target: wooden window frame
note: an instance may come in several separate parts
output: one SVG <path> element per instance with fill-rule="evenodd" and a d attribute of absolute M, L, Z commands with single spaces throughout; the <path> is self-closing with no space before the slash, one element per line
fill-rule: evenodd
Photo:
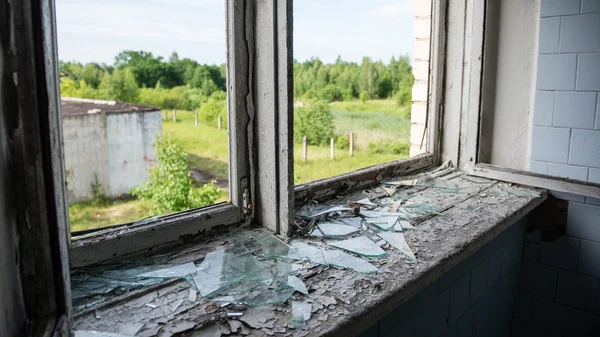
<path fill-rule="evenodd" d="M 228 86 L 228 109 L 230 124 L 230 184 L 231 202 L 169 215 L 143 224 L 133 223 L 113 226 L 73 239 L 70 244 L 70 267 L 79 267 L 130 255 L 175 245 L 182 240 L 191 239 L 215 227 L 254 221 L 276 233 L 287 235 L 292 233 L 294 201 L 319 198 L 351 189 L 368 187 L 390 176 L 408 174 L 440 163 L 441 122 L 443 101 L 446 1 L 433 0 L 426 132 L 428 136 L 427 153 L 414 157 L 374 166 L 297 186 L 293 186 L 293 117 L 293 21 L 293 0 L 258 0 L 254 2 L 227 0 Z"/>
<path fill-rule="evenodd" d="M 161 217 L 155 220 L 147 222 L 121 224 L 103 228 L 71 239 L 69 250 L 69 256 L 71 268 L 83 266 L 148 251 L 170 247 L 208 232 L 215 227 L 234 225 L 250 221 L 252 212 L 251 195 L 251 165 L 253 140 L 251 136 L 253 132 L 251 110 L 252 101 L 251 68 L 253 23 L 251 2 L 240 0 L 226 0 L 225 5 L 226 9 L 227 65 L 227 95 L 229 147 L 229 183 L 230 201 L 196 209 L 189 210 Z M 58 70 L 55 66 L 49 74 L 50 81 L 59 86 Z M 55 165 L 58 170 L 64 170 L 64 162 L 62 153 L 56 156 Z M 60 125 L 54 130 L 56 139 L 62 139 Z M 62 152 L 60 145 L 55 152 Z M 64 188 L 60 193 L 66 195 Z M 44 29 L 48 30 L 47 22 Z"/>
<path fill-rule="evenodd" d="M 469 89 L 466 96 L 463 96 L 463 108 L 460 112 L 460 119 L 463 126 L 461 130 L 459 155 L 457 159 L 459 168 L 472 175 L 514 183 L 581 195 L 589 197 L 600 198 L 600 184 L 572 179 L 557 177 L 545 174 L 541 174 L 485 163 L 480 161 L 483 113 L 482 102 L 485 76 L 493 76 L 486 73 L 485 67 L 486 51 L 485 45 L 486 38 L 490 39 L 494 38 L 490 32 L 486 18 L 487 9 L 490 4 L 490 0 L 474 0 L 467 15 L 470 19 L 466 20 L 465 29 L 472 32 L 466 40 L 469 47 L 469 59 L 464 71 L 465 76 L 468 80 L 465 84 Z"/>

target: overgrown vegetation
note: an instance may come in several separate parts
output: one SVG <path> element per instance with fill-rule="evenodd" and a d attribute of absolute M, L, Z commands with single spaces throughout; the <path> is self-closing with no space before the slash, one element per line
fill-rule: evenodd
<path fill-rule="evenodd" d="M 195 187 L 190 175 L 189 167 L 186 161 L 186 155 L 180 142 L 168 134 L 156 138 L 155 147 L 159 164 L 151 168 L 149 172 L 149 179 L 140 186 L 132 190 L 133 195 L 142 200 L 152 200 L 151 212 L 155 215 L 163 215 L 171 213 L 212 204 L 216 201 L 219 195 L 219 189 L 214 186 L 214 182 L 206 184 L 199 188 Z"/>
<path fill-rule="evenodd" d="M 334 133 L 333 115 L 332 115 L 330 106 L 325 102 L 320 100 L 313 100 L 302 107 L 296 108 L 294 112 L 294 138 L 297 143 L 301 143 L 305 135 L 307 138 L 310 145 L 319 145 L 323 146 L 328 144 Z"/>

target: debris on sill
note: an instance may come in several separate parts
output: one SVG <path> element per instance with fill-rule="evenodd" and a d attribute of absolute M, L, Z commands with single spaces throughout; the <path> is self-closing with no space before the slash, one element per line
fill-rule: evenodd
<path fill-rule="evenodd" d="M 501 216 L 502 207 L 489 207 L 491 203 L 500 204 L 503 198 L 540 198 L 537 192 L 486 179 L 458 174 L 453 170 L 440 170 L 418 176 L 386 181 L 379 186 L 340 197 L 321 204 L 313 202 L 302 206 L 295 213 L 296 236 L 289 242 L 259 231 L 241 230 L 212 242 L 207 249 L 194 249 L 176 255 L 163 254 L 113 266 L 75 272 L 71 277 L 74 308 L 81 316 L 96 307 L 103 307 L 92 312 L 96 320 L 120 316 L 106 303 L 137 309 L 136 314 L 118 325 L 118 331 L 98 332 L 96 322 L 84 322 L 76 328 L 85 327 L 90 331 L 77 330 L 76 336 L 114 337 L 121 336 L 170 336 L 192 330 L 218 336 L 232 334 L 248 335 L 253 328 L 269 335 L 276 333 L 305 335 L 308 331 L 319 332 L 320 325 L 348 314 L 346 309 L 334 309 L 340 304 L 361 306 L 366 300 L 357 294 L 381 290 L 386 276 L 378 274 L 401 273 L 409 277 L 427 268 L 431 251 L 426 244 L 440 240 L 440 229 L 466 228 L 487 212 Z M 462 223 L 443 219 L 452 208 L 469 214 Z M 339 287 L 344 295 L 333 298 L 327 285 Z M 440 227 L 435 228 L 427 221 L 439 216 Z M 279 312 L 288 314 L 288 322 L 276 320 Z M 402 269 L 391 271 L 387 265 L 402 263 Z M 320 279 L 320 287 L 305 282 Z M 150 319 L 154 324 L 145 324 Z M 135 299 L 125 298 L 134 295 Z"/>

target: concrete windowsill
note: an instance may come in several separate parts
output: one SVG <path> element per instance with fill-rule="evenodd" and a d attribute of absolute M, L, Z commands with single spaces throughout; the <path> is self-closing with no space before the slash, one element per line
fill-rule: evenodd
<path fill-rule="evenodd" d="M 250 326 L 257 335 L 271 334 L 280 335 L 327 335 L 352 336 L 360 333 L 401 305 L 498 236 L 545 200 L 548 192 L 539 190 L 542 197 L 536 198 L 500 195 L 500 185 L 494 185 L 485 191 L 479 192 L 469 197 L 460 196 L 457 202 L 440 214 L 418 224 L 417 230 L 405 232 L 407 242 L 417 256 L 418 262 L 412 262 L 392 248 L 386 249 L 387 255 L 378 259 L 368 259 L 380 269 L 377 274 L 366 275 L 349 270 L 322 266 L 315 268 L 310 275 L 305 275 L 305 282 L 310 291 L 308 296 L 296 293 L 294 300 L 313 302 L 313 315 L 304 327 L 293 328 L 291 323 L 290 304 L 250 308 L 217 307 L 206 299 L 200 298 L 194 303 L 188 302 L 189 284 L 184 281 L 165 282 L 162 287 L 132 294 L 128 298 L 76 315 L 72 329 L 79 330 L 116 331 L 119 323 L 133 322 L 144 323 L 144 327 L 136 336 L 170 335 L 194 336 L 200 333 L 225 333 L 222 327 L 227 325 L 227 312 L 244 311 L 244 317 L 263 317 L 258 320 L 254 319 L 255 326 Z M 223 240 L 216 239 L 185 249 L 192 255 L 205 253 L 223 244 Z M 168 304 L 183 298 L 184 302 L 173 312 Z M 144 305 L 150 301 L 159 305 L 156 309 Z M 451 198 L 443 194 L 439 200 Z M 477 209 L 467 207 L 477 204 Z"/>

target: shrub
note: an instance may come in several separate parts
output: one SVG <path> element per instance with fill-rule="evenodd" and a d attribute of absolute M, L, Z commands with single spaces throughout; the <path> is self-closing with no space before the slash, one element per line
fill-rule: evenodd
<path fill-rule="evenodd" d="M 333 135 L 334 130 L 333 117 L 330 106 L 326 102 L 317 100 L 309 103 L 303 107 L 296 108 L 294 112 L 294 138 L 297 143 L 302 142 L 303 137 L 307 136 L 309 144 L 314 145 L 323 146 L 329 144 L 330 140 Z"/>
<path fill-rule="evenodd" d="M 218 124 L 217 120 L 219 115 L 221 116 L 222 124 L 223 128 L 227 128 L 227 114 L 226 101 L 222 100 L 217 100 L 211 96 L 207 102 L 201 105 L 199 112 L 199 119 L 208 125 L 216 128 Z"/>
<path fill-rule="evenodd" d="M 158 165 L 149 169 L 149 178 L 140 186 L 133 189 L 131 193 L 140 199 L 145 200 L 152 200 L 152 205 L 151 212 L 155 215 L 164 215 L 170 213 L 208 205 L 214 203 L 218 197 L 219 189 L 214 186 L 214 182 L 204 185 L 200 188 L 195 188 L 194 184 L 191 178 L 188 165 L 186 161 L 186 154 L 183 150 L 182 144 L 170 135 L 164 135 L 161 137 L 157 135 L 155 146 L 157 155 Z"/>
<path fill-rule="evenodd" d="M 354 99 L 353 91 L 351 88 L 347 88 L 342 91 L 342 100 L 345 101 L 350 101 Z"/>
<path fill-rule="evenodd" d="M 339 87 L 336 86 L 332 84 L 327 84 L 322 90 L 318 92 L 319 99 L 329 102 L 336 101 L 340 101 L 342 97 L 342 93 Z"/>
<path fill-rule="evenodd" d="M 404 155 L 408 156 L 410 147 L 408 143 L 391 141 L 380 141 L 375 143 L 369 143 L 367 149 L 368 152 L 374 154 L 387 154 Z"/>
<path fill-rule="evenodd" d="M 98 176 L 96 172 L 94 172 L 93 176 L 93 180 L 90 184 L 90 187 L 92 195 L 93 200 L 93 204 L 98 205 L 104 205 L 108 203 L 108 198 L 106 197 L 103 185 L 99 180 Z"/>
<path fill-rule="evenodd" d="M 369 96 L 368 92 L 364 91 L 360 93 L 359 97 L 362 103 L 366 103 L 369 98 Z"/>
<path fill-rule="evenodd" d="M 405 86 L 398 91 L 395 96 L 396 98 L 397 104 L 400 106 L 410 105 L 412 102 L 412 87 L 409 86 Z"/>
<path fill-rule="evenodd" d="M 376 129 L 380 128 L 380 124 L 377 122 L 371 122 L 366 125 L 367 130 L 368 129 Z"/>
<path fill-rule="evenodd" d="M 342 136 L 338 136 L 336 141 L 335 146 L 337 149 L 341 149 L 344 150 L 349 149 L 349 137 L 344 135 Z"/>

